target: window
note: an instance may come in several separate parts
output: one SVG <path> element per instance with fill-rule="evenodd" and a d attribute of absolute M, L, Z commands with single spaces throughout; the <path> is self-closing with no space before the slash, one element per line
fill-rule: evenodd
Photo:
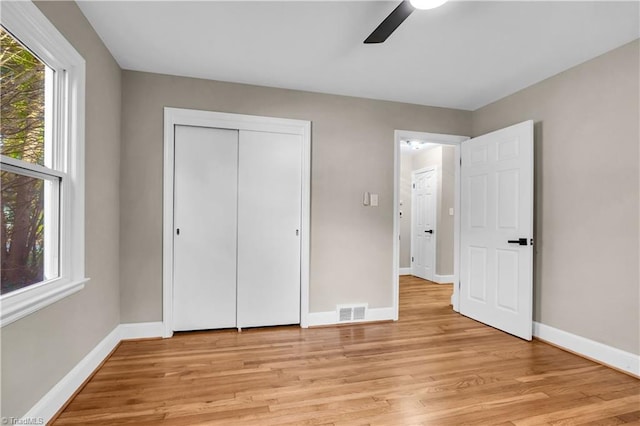
<path fill-rule="evenodd" d="M 5 2 L 0 20 L 1 83 L 0 140 L 0 204 L 1 256 L 0 321 L 3 326 L 81 289 L 87 280 L 84 273 L 84 60 L 31 2 Z"/>
<path fill-rule="evenodd" d="M 1 66 L 0 71 L 1 96 L 0 125 L 0 149 L 2 157 L 2 169 L 0 173 L 0 196 L 2 211 L 0 218 L 1 234 L 1 281 L 0 296 L 23 288 L 58 277 L 58 241 L 60 228 L 58 219 L 60 184 L 63 177 L 56 174 L 51 159 L 52 144 L 45 139 L 50 138 L 51 95 L 53 71 L 10 35 L 4 28 L 0 27 Z"/>

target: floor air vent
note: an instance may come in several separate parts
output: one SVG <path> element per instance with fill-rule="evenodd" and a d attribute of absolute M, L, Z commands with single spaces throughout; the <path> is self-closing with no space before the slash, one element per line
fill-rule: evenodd
<path fill-rule="evenodd" d="M 366 317 L 367 304 L 359 304 L 357 305 L 337 305 L 338 322 L 345 322 L 364 321 Z"/>

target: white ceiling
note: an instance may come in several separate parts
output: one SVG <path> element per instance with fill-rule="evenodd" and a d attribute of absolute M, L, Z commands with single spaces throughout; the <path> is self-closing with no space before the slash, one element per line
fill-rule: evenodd
<path fill-rule="evenodd" d="M 437 9 L 414 12 L 384 44 L 364 45 L 363 41 L 399 2 L 380 1 L 286 1 L 282 2 L 262 1 L 79 1 L 79 6 L 121 66 L 125 69 L 303 90 L 471 110 L 478 108 L 635 39 L 640 36 L 640 3 L 633 1 L 620 2 L 452 1 Z"/>

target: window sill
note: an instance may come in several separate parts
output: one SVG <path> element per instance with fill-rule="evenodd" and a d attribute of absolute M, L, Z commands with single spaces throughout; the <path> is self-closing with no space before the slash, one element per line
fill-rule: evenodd
<path fill-rule="evenodd" d="M 83 289 L 86 282 L 88 282 L 90 278 L 84 278 L 79 280 L 71 281 L 58 280 L 41 284 L 15 293 L 10 293 L 0 298 L 0 327 L 3 327 L 62 299 Z"/>

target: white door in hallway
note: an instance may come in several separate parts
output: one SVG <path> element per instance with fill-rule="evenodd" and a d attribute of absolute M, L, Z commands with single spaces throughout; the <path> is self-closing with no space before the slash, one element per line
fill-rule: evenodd
<path fill-rule="evenodd" d="M 174 258 L 173 329 L 177 331 L 236 327 L 236 249 L 238 149 L 238 131 L 188 126 L 175 126 L 174 228 Z"/>
<path fill-rule="evenodd" d="M 412 273 L 416 276 L 428 280 L 434 281 L 436 254 L 436 220 L 437 188 L 437 168 L 429 168 L 414 172 L 412 181 L 412 204 L 413 208 L 412 219 Z"/>
<path fill-rule="evenodd" d="M 533 121 L 528 121 L 462 142 L 461 194 L 460 313 L 484 323 L 530 341 L 532 333 L 533 280 Z"/>

